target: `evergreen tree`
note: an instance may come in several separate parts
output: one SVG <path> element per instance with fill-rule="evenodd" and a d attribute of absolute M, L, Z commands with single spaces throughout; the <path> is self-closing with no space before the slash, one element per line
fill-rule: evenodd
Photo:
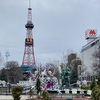
<path fill-rule="evenodd" d="M 100 86 L 100 75 L 98 78 L 97 84 Z"/>
<path fill-rule="evenodd" d="M 41 93 L 41 82 L 39 78 L 37 78 L 36 86 L 37 94 Z"/>
<path fill-rule="evenodd" d="M 1 71 L 0 76 L 0 80 L 3 80 L 7 82 L 7 73 L 6 75 L 7 70 L 4 68 L 2 69 L 1 69 L 0 73 Z"/>

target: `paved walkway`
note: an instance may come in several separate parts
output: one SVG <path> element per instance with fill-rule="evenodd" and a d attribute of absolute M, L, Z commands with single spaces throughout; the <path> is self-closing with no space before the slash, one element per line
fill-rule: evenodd
<path fill-rule="evenodd" d="M 13 100 L 13 99 L 12 95 L 0 95 L 0 100 Z M 91 100 L 91 98 L 72 98 L 74 99 L 70 99 L 71 100 Z M 22 95 L 21 98 L 21 100 L 27 100 L 29 97 L 29 95 Z M 66 98 L 52 98 L 52 100 L 66 100 Z M 69 100 L 69 99 L 68 99 L 68 100 Z"/>
<path fill-rule="evenodd" d="M 13 99 L 12 95 L 0 95 L 0 100 L 13 100 Z M 27 95 L 22 95 L 21 98 L 21 100 L 25 100 L 29 98 L 29 96 Z"/>

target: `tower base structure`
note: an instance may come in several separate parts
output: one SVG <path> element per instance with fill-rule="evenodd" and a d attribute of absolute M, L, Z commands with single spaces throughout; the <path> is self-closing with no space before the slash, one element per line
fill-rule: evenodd
<path fill-rule="evenodd" d="M 21 67 L 23 75 L 25 79 L 29 79 L 29 78 L 34 76 L 32 75 L 34 75 L 36 70 L 37 70 L 35 66 L 29 65 L 22 65 Z"/>

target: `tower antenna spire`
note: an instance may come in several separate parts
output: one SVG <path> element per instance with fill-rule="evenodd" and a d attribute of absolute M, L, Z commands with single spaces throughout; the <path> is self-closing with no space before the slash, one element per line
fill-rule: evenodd
<path fill-rule="evenodd" d="M 31 0 L 29 0 L 29 8 L 31 8 Z"/>

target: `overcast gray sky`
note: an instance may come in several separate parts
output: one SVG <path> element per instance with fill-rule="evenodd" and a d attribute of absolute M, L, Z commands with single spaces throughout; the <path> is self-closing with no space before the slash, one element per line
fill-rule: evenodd
<path fill-rule="evenodd" d="M 32 5 L 31 3 L 32 11 L 32 19 L 33 23 L 35 26 L 33 30 L 34 45 L 36 62 L 40 62 L 43 63 L 55 60 L 61 60 L 64 52 L 66 54 L 68 49 L 70 49 L 74 51 L 75 52 L 80 53 L 82 46 L 86 44 L 85 35 L 85 31 L 88 29 L 97 29 L 98 35 L 100 34 L 100 0 L 32 0 Z M 24 52 L 24 41 L 26 36 L 26 32 L 25 25 L 27 21 L 27 11 L 29 0 L 0 0 L 0 50 L 2 53 L 5 60 L 5 52 L 9 50 L 10 54 L 9 60 L 13 60 L 17 61 L 21 64 Z"/>

